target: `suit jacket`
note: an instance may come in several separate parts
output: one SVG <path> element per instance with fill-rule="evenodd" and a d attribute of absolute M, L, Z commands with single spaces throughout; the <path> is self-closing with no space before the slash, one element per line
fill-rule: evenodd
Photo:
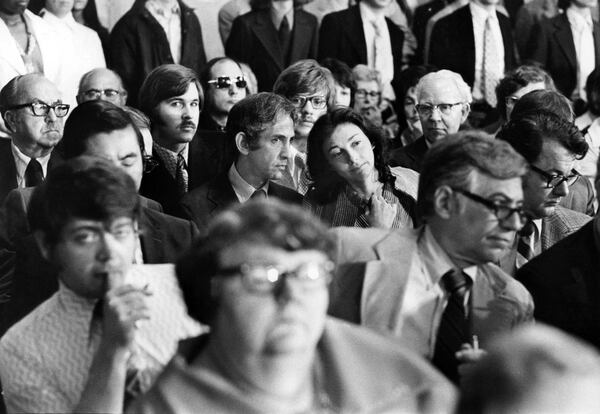
<path fill-rule="evenodd" d="M 565 208 L 560 205 L 556 207 L 555 212 L 551 215 L 542 219 L 542 228 L 540 238 L 542 252 L 546 251 L 555 244 L 576 231 L 592 219 L 592 217 L 582 213 Z M 514 275 L 516 272 L 517 245 L 518 240 L 516 239 L 512 249 L 502 258 L 498 264 L 507 274 Z"/>
<path fill-rule="evenodd" d="M 141 195 L 156 201 L 162 205 L 165 213 L 175 216 L 181 216 L 181 212 L 179 208 L 179 203 L 180 197 L 176 180 L 168 171 L 163 161 L 154 151 L 152 158 L 156 164 L 155 168 L 148 172 L 144 173 L 139 191 Z M 210 154 L 215 156 L 211 162 L 206 163 L 207 159 L 204 149 L 205 146 L 200 137 L 198 132 L 189 144 L 187 169 L 188 173 L 188 191 L 194 189 L 207 179 L 206 177 L 207 173 L 206 168 L 209 164 L 212 166 L 217 158 L 214 152 Z"/>
<path fill-rule="evenodd" d="M 0 313 L 0 336 L 17 321 L 50 296 L 58 289 L 57 270 L 48 263 L 42 255 L 32 234 L 27 219 L 27 209 L 33 191 L 32 187 L 13 191 L 8 196 L 0 213 L 0 277 L 0 300 L 4 300 Z M 140 241 L 145 264 L 172 263 L 190 246 L 198 234 L 197 228 L 191 222 L 164 214 L 157 210 L 158 204 L 142 197 L 141 201 L 142 207 L 139 219 Z"/>
<path fill-rule="evenodd" d="M 547 70 L 553 79 L 558 90 L 570 99 L 576 87 L 578 66 L 574 42 L 569 22 L 565 12 L 549 20 L 542 20 L 534 29 L 529 48 L 529 58 L 538 62 Z M 600 26 L 594 21 L 593 30 L 596 68 L 600 65 Z"/>
<path fill-rule="evenodd" d="M 536 304 L 535 318 L 540 321 L 555 326 L 600 348 L 600 250 L 597 218 L 577 231 L 556 244 L 529 262 L 516 272 L 516 277 L 531 293 Z"/>
<path fill-rule="evenodd" d="M 448 16 L 444 17 L 434 25 L 430 42 L 428 63 L 435 65 L 440 69 L 448 69 L 460 74 L 468 85 L 473 86 L 475 77 L 475 42 L 474 38 L 472 16 L 469 5 L 466 5 Z M 497 11 L 496 13 L 503 39 L 505 70 L 509 70 L 518 65 L 509 17 Z"/>
<path fill-rule="evenodd" d="M 302 59 L 315 58 L 317 53 L 318 33 L 318 24 L 315 16 L 300 9 L 295 9 L 291 43 L 289 55 L 285 56 L 278 40 L 278 31 L 272 23 L 269 10 L 262 10 L 252 11 L 236 18 L 233 24 L 230 35 L 225 45 L 226 55 L 239 61 L 247 63 L 254 72 L 257 78 L 259 91 L 272 91 L 275 81 L 283 69 L 295 62 Z"/>
<path fill-rule="evenodd" d="M 240 203 L 229 180 L 227 170 L 221 174 L 198 188 L 184 195 L 181 200 L 181 208 L 183 215 L 191 220 L 199 227 L 201 235 L 205 233 L 209 222 L 211 218 L 228 207 L 229 205 Z M 302 201 L 302 196 L 298 193 L 288 188 L 270 181 L 268 189 L 268 196 L 278 198 L 286 202 L 299 205 Z"/>
<path fill-rule="evenodd" d="M 330 314 L 355 323 L 360 323 L 378 331 L 386 333 L 394 332 L 397 326 L 397 315 L 402 306 L 404 294 L 410 270 L 418 256 L 417 241 L 422 229 L 398 229 L 393 231 L 378 229 L 337 228 L 330 230 L 336 237 L 336 263 L 338 267 L 331 288 Z M 471 327 L 473 334 L 478 335 L 480 342 L 485 346 L 495 334 L 509 330 L 522 323 L 531 321 L 533 316 L 533 301 L 526 289 L 495 265 L 489 263 L 478 266 L 478 273 L 471 291 Z"/>
<path fill-rule="evenodd" d="M 348 64 L 351 68 L 359 64 L 367 64 L 367 48 L 359 6 L 353 7 L 326 15 L 322 22 L 319 35 L 319 60 L 329 57 L 338 59 Z M 401 96 L 400 74 L 402 67 L 402 54 L 404 35 L 400 28 L 393 23 L 390 19 L 386 18 L 387 25 L 390 37 L 394 68 L 394 77 L 391 84 L 397 96 Z"/>
<path fill-rule="evenodd" d="M 423 159 L 428 149 L 428 146 L 424 135 L 413 142 L 404 147 L 396 149 L 390 152 L 389 157 L 389 164 L 393 167 L 398 166 L 408 168 L 420 172 Z"/>
<path fill-rule="evenodd" d="M 17 188 L 17 173 L 14 158 L 11 147 L 11 140 L 9 139 L 0 138 L 0 205 L 4 200 L 10 191 Z M 48 171 L 60 163 L 63 160 L 57 151 L 52 151 L 48 165 Z"/>
<path fill-rule="evenodd" d="M 110 34 L 110 43 L 108 65 L 120 75 L 128 92 L 128 105 L 137 106 L 137 99 L 142 82 L 153 69 L 163 64 L 174 63 L 167 38 L 163 28 L 159 23 L 145 7 L 146 0 L 136 0 L 131 8 L 116 24 Z M 199 73 L 207 61 L 204 49 L 201 27 L 198 18 L 193 10 L 180 0 L 178 1 L 181 12 L 181 58 L 179 63 L 190 68 Z"/>

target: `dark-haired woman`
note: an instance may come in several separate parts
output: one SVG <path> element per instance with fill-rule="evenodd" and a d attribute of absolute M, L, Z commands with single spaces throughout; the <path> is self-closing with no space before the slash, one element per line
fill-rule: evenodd
<path fill-rule="evenodd" d="M 411 170 L 398 167 L 390 169 L 384 157 L 384 147 L 385 139 L 380 130 L 367 125 L 362 116 L 346 108 L 340 108 L 322 116 L 315 124 L 308 138 L 308 152 L 307 163 L 309 174 L 313 184 L 305 196 L 305 203 L 315 214 L 332 227 L 343 226 L 393 228 L 414 226 L 416 197 L 418 184 L 418 174 Z"/>

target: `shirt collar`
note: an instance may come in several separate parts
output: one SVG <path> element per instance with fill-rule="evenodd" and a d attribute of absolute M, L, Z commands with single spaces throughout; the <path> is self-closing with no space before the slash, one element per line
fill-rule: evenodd
<path fill-rule="evenodd" d="M 475 3 L 471 1 L 469 4 L 470 10 L 473 17 L 473 18 L 478 20 L 479 21 L 485 22 L 489 16 L 490 17 L 494 19 L 497 19 L 496 13 L 494 8 L 494 12 L 490 13 L 487 9 L 478 4 Z"/>
<path fill-rule="evenodd" d="M 240 202 L 244 202 L 248 200 L 256 190 L 261 190 L 268 194 L 269 181 L 267 180 L 265 184 L 260 188 L 256 189 L 243 178 L 239 173 L 234 162 L 230 168 L 228 172 L 228 177 L 231 184 L 236 194 L 240 198 Z"/>
<path fill-rule="evenodd" d="M 582 14 L 573 10 L 573 6 L 567 7 L 566 13 L 569 23 L 579 29 L 587 27 L 585 26 L 593 27 L 591 12 L 589 8 L 584 10 Z"/>
<path fill-rule="evenodd" d="M 430 230 L 429 226 L 425 225 L 422 231 L 418 242 L 420 246 L 420 252 L 427 272 L 431 279 L 431 284 L 438 284 L 444 274 L 453 269 L 455 269 L 455 265 L 445 251 L 439 244 Z M 478 269 L 477 265 L 473 265 L 462 269 L 461 270 L 469 276 L 473 282 L 475 282 Z"/>
<path fill-rule="evenodd" d="M 147 0 L 145 4 L 146 8 L 152 13 L 167 18 L 175 14 L 180 15 L 180 9 L 179 5 L 177 1 L 173 1 L 171 6 L 165 6 L 161 3 L 157 1 L 153 0 Z"/>
<path fill-rule="evenodd" d="M 375 15 L 373 11 L 366 5 L 365 6 L 364 2 L 360 2 L 359 7 L 360 13 L 364 23 L 368 22 L 371 23 L 378 23 L 383 20 L 384 22 L 385 20 L 385 16 L 383 15 L 379 16 Z"/>
<path fill-rule="evenodd" d="M 289 25 L 290 29 L 292 29 L 294 20 L 294 7 L 291 7 L 290 10 L 283 14 L 277 10 L 271 7 L 270 10 L 270 17 L 274 26 L 278 31 L 284 17 L 286 17 Z"/>
<path fill-rule="evenodd" d="M 11 147 L 17 171 L 17 174 L 22 178 L 25 174 L 26 169 L 31 159 L 31 158 L 21 152 L 17 146 L 11 140 Z M 44 173 L 44 178 L 46 175 L 47 167 L 51 154 L 51 152 L 43 157 L 35 158 L 40 164 Z"/>

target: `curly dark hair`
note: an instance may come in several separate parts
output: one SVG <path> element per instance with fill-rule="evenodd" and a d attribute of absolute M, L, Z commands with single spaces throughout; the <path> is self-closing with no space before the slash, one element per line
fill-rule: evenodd
<path fill-rule="evenodd" d="M 309 178 L 313 181 L 312 190 L 316 199 L 320 203 L 325 203 L 334 199 L 346 183 L 332 168 L 323 151 L 323 144 L 332 134 L 339 125 L 347 123 L 354 124 L 363 131 L 373 146 L 374 159 L 375 167 L 379 174 L 379 181 L 383 183 L 394 183 L 395 178 L 390 171 L 387 158 L 387 141 L 381 129 L 374 127 L 367 123 L 363 117 L 349 108 L 338 108 L 321 116 L 314 125 L 308 137 L 307 150 L 307 163 Z"/>

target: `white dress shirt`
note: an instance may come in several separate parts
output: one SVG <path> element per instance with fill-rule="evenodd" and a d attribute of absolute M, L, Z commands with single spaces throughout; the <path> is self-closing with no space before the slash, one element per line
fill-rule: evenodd
<path fill-rule="evenodd" d="M 408 347 L 426 357 L 431 358 L 434 352 L 437 335 L 442 316 L 448 301 L 448 294 L 440 284 L 443 275 L 456 267 L 435 238 L 426 225 L 418 240 L 418 258 L 413 264 L 409 272 L 406 288 L 395 331 L 395 336 L 401 338 Z M 474 283 L 477 276 L 477 266 L 462 269 Z M 468 315 L 468 305 L 469 293 L 465 298 L 465 307 Z"/>
<path fill-rule="evenodd" d="M 181 12 L 177 1 L 172 1 L 170 6 L 166 7 L 160 2 L 152 0 L 147 0 L 145 7 L 159 23 L 163 29 L 167 38 L 174 63 L 179 64 L 181 59 L 181 45 L 182 39 L 181 30 Z"/>
<path fill-rule="evenodd" d="M 505 65 L 504 58 L 504 48 L 502 35 L 495 8 L 491 14 L 484 8 L 470 1 L 469 5 L 472 16 L 475 45 L 475 74 L 472 94 L 475 101 L 479 101 L 484 100 L 482 79 L 483 79 L 484 34 L 486 22 L 488 16 L 492 18 L 492 33 L 496 46 L 498 63 L 496 67 L 496 74 L 495 78 L 499 80 L 504 76 Z"/>
<path fill-rule="evenodd" d="M 370 8 L 361 2 L 359 6 L 367 48 L 367 65 L 371 68 L 377 69 L 380 74 L 383 87 L 383 97 L 391 100 L 395 100 L 395 96 L 391 86 L 391 82 L 394 76 L 394 66 L 391 43 L 389 32 L 385 18 L 383 14 L 379 16 L 375 15 Z M 379 28 L 380 37 L 378 50 L 376 54 L 376 45 L 375 45 L 377 34 L 375 26 Z"/>
<path fill-rule="evenodd" d="M 243 203 L 249 200 L 255 191 L 260 190 L 264 192 L 266 197 L 268 196 L 269 179 L 261 188 L 257 189 L 247 182 L 239 173 L 234 162 L 230 168 L 228 172 L 228 178 L 237 197 L 240 203 Z"/>
<path fill-rule="evenodd" d="M 25 175 L 26 170 L 31 158 L 21 152 L 15 144 L 11 141 L 11 147 L 15 163 L 17 174 L 17 188 L 26 188 Z M 49 154 L 43 157 L 36 158 L 41 165 L 44 179 L 47 175 L 47 171 L 48 163 L 51 155 L 51 151 Z"/>
<path fill-rule="evenodd" d="M 569 98 L 575 99 L 579 98 L 586 100 L 585 84 L 589 75 L 595 69 L 595 51 L 593 33 L 593 24 L 590 9 L 582 9 L 582 12 L 574 11 L 572 7 L 568 7 L 566 14 L 570 25 L 573 38 L 578 65 L 577 76 L 577 85 L 571 97 Z"/>

